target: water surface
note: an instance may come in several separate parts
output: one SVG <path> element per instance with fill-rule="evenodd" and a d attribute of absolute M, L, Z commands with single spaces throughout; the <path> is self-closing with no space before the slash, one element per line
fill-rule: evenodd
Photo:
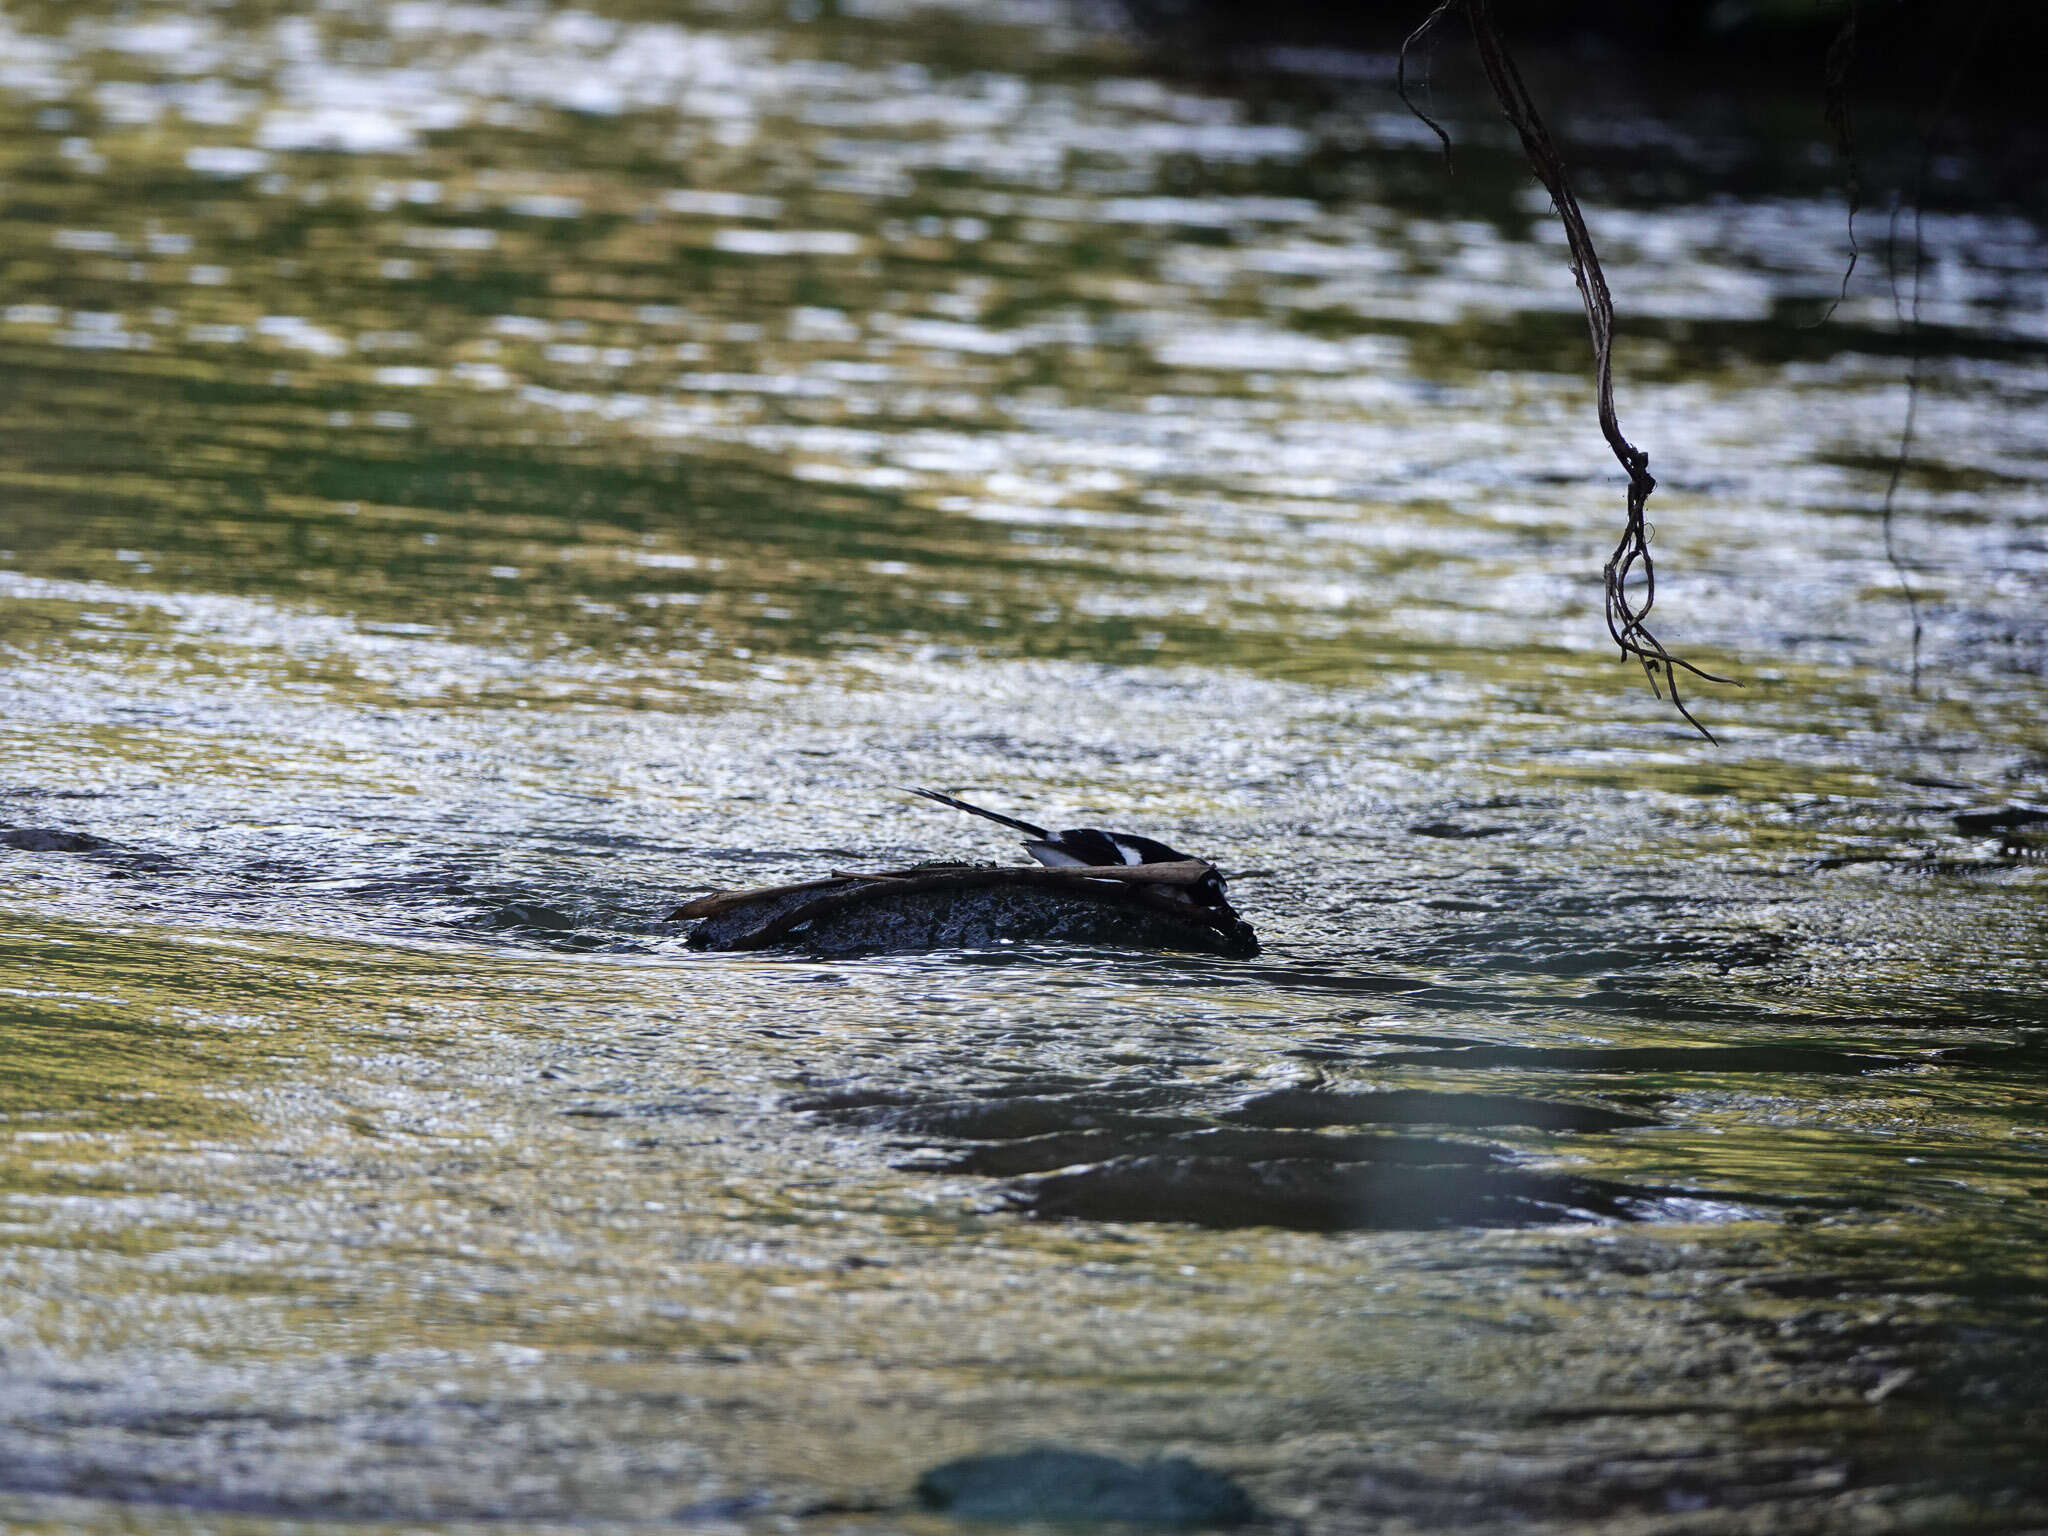
<path fill-rule="evenodd" d="M 1367 62 L 1251 104 L 1150 76 L 1128 43 L 1040 7 L 667 8 L 422 4 L 191 9 L 14 3 L 0 24 L 0 1338 L 0 1511 L 19 1529 L 277 1529 L 317 1520 L 942 1530 L 905 1507 L 916 1473 L 947 1456 L 1040 1443 L 1198 1458 L 1309 1529 L 2005 1530 L 2048 1521 L 2041 1481 L 2048 945 L 2040 829 L 1955 815 L 2046 802 L 2048 252 L 2028 210 L 1930 213 L 1920 425 L 1893 526 L 1926 618 L 1920 685 L 1880 518 L 1911 353 L 1880 264 L 1814 329 L 1841 276 L 1842 211 L 1808 145 L 1752 140 L 1725 116 L 1588 110 L 1570 122 L 1623 319 L 1622 422 L 1653 457 L 1665 636 L 1744 689 L 1702 691 L 1709 748 L 1613 660 L 1598 604 L 1621 488 L 1592 422 L 1578 305 L 1556 233 L 1483 115 L 1448 102 L 1465 154 L 1451 179 Z M 866 862 L 1004 854 L 1002 835 L 898 792 L 931 783 L 1052 823 L 1131 827 L 1217 859 L 1267 946 L 1259 961 L 1016 951 L 848 962 L 691 955 L 664 916 L 683 895 Z"/>

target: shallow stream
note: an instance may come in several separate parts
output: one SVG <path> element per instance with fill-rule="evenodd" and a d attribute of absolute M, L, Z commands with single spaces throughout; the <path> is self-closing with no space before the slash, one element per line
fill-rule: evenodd
<path fill-rule="evenodd" d="M 2048 839 L 2013 811 L 2048 800 L 2048 257 L 2041 226 L 2016 212 L 1928 215 L 1923 384 L 1892 531 L 1926 621 L 1918 659 L 1880 521 L 1911 351 L 1878 261 L 1822 326 L 1846 245 L 1825 156 L 1710 107 L 1671 121 L 1614 106 L 1566 120 L 1623 318 L 1622 424 L 1652 455 L 1665 638 L 1745 687 L 1697 690 L 1709 747 L 1614 660 L 1599 605 L 1622 489 L 1591 416 L 1584 328 L 1556 229 L 1482 113 L 1442 101 L 1464 150 L 1450 177 L 1371 59 L 1336 58 L 1257 105 L 1150 75 L 1129 45 L 1027 0 L 970 8 L 438 4 L 13 4 L 0 29 L 0 1521 L 19 1531 L 279 1530 L 317 1521 L 945 1532 L 908 1491 L 946 1457 L 1039 1444 L 1201 1461 L 1304 1530 L 1973 1531 L 2048 1525 Z M 928 783 L 1045 822 L 1139 830 L 1219 862 L 1266 948 L 1256 961 L 1048 949 L 837 961 L 691 954 L 664 915 L 690 894 L 929 858 L 1022 857 L 1005 833 L 902 794 Z"/>

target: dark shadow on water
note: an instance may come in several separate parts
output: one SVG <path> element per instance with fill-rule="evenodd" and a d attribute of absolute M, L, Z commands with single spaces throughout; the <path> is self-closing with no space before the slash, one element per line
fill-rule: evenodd
<path fill-rule="evenodd" d="M 1886 1054 L 1837 1051 L 1781 1045 L 1608 1048 L 1560 1048 L 1478 1045 L 1457 1048 L 1384 1053 L 1373 1058 L 1376 1066 L 1410 1065 L 1610 1073 L 1712 1073 L 1716 1072 L 1853 1075 L 1917 1065 L 1920 1058 Z"/>
<path fill-rule="evenodd" d="M 1304 1230 L 1429 1230 L 1447 1227 L 1516 1227 L 1578 1221 L 1635 1220 L 1651 1193 L 1620 1184 L 1561 1175 L 1477 1169 L 1468 1166 L 1418 1167 L 1385 1162 L 1347 1163 L 1318 1160 L 1244 1161 L 1236 1157 L 1125 1156 L 1031 1182 L 1011 1196 L 1034 1216 L 1102 1221 L 1183 1222 L 1212 1227 L 1271 1226 Z"/>
<path fill-rule="evenodd" d="M 1191 1223 L 1210 1227 L 1269 1226 L 1325 1231 L 1531 1226 L 1560 1222 L 1696 1219 L 1707 1207 L 1736 1208 L 1722 1195 L 1525 1168 L 1526 1150 L 1474 1137 L 1355 1129 L 1374 1126 L 1429 1127 L 1452 1132 L 1504 1128 L 1570 1137 L 1658 1126 L 1653 1117 L 1588 1104 L 1479 1093 L 1287 1091 L 1249 1094 L 1233 1085 L 1062 1076 L 932 1090 L 867 1085 L 794 1096 L 782 1106 L 823 1124 L 878 1136 L 899 1150 L 900 1170 L 1004 1179 L 1003 1202 L 1042 1218 Z"/>
<path fill-rule="evenodd" d="M 1589 1105 L 1470 1093 L 1447 1093 L 1400 1089 L 1357 1093 L 1308 1090 L 1286 1091 L 1259 1096 L 1218 1116 L 1225 1121 L 1269 1127 L 1313 1127 L 1385 1124 L 1478 1127 L 1518 1126 L 1575 1133 L 1602 1132 L 1651 1126 L 1662 1122 L 1639 1115 Z"/>
<path fill-rule="evenodd" d="M 1206 1129 L 1148 1137 L 1125 1129 L 1050 1134 L 975 1148 L 960 1154 L 933 1156 L 898 1164 L 900 1168 L 937 1173 L 967 1173 L 1006 1178 L 1122 1159 L 1183 1158 L 1267 1162 L 1480 1166 L 1506 1163 L 1503 1152 L 1469 1142 L 1399 1135 L 1331 1136 L 1313 1133 L 1231 1129 Z"/>

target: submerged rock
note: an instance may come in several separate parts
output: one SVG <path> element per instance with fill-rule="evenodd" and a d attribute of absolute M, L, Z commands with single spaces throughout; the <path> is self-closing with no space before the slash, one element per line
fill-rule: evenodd
<path fill-rule="evenodd" d="M 111 846 L 108 842 L 93 835 L 59 829 L 0 827 L 0 845 L 22 851 L 79 853 L 101 851 Z"/>
<path fill-rule="evenodd" d="M 2048 823 L 2048 808 L 2015 803 L 1964 810 L 1953 813 L 1951 819 L 1959 831 L 1967 835 L 1977 835 Z"/>
<path fill-rule="evenodd" d="M 946 1463 L 923 1474 L 915 1491 L 922 1506 L 960 1518 L 1000 1521 L 1119 1522 L 1183 1528 L 1242 1525 L 1259 1518 L 1252 1499 L 1230 1478 L 1177 1457 L 1136 1464 L 1101 1455 L 1044 1447 L 1015 1454 L 971 1457 Z"/>
<path fill-rule="evenodd" d="M 554 932 L 574 930 L 576 920 L 552 907 L 532 902 L 512 902 L 485 912 L 478 917 L 479 926 L 501 930 L 525 929 Z"/>
<path fill-rule="evenodd" d="M 1228 905 L 1201 906 L 1147 884 L 1062 870 L 1018 867 L 928 866 L 884 876 L 855 875 L 703 898 L 676 910 L 671 919 L 699 919 L 686 942 L 699 950 L 785 950 L 825 956 L 915 952 L 1021 943 L 1082 945 L 1196 952 L 1246 959 L 1260 952 L 1256 934 Z"/>
<path fill-rule="evenodd" d="M 1632 1221 L 1658 1192 L 1591 1178 L 1460 1164 L 1418 1167 L 1386 1161 L 1355 1163 L 1302 1159 L 1242 1160 L 1227 1155 L 1125 1155 L 1019 1184 L 1012 1196 L 1036 1217 L 1117 1222 L 1178 1222 L 1222 1229 L 1267 1226 L 1309 1231 L 1428 1230 L 1455 1226 L 1506 1228 L 1601 1220 Z"/>

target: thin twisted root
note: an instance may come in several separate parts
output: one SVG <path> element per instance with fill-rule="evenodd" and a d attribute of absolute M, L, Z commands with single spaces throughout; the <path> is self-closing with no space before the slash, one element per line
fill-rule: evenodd
<path fill-rule="evenodd" d="M 1518 136 L 1526 159 L 1548 192 L 1566 234 L 1574 275 L 1586 311 L 1594 356 L 1597 414 L 1604 438 L 1629 477 L 1626 522 L 1614 552 L 1604 568 L 1606 623 L 1623 657 L 1638 659 L 1656 696 L 1666 698 L 1691 727 L 1710 743 L 1717 740 L 1686 706 L 1680 686 L 1680 671 L 1715 683 L 1740 684 L 1708 672 L 1670 652 L 1646 624 L 1655 599 L 1655 568 L 1644 508 L 1657 483 L 1648 468 L 1648 455 L 1622 435 L 1613 399 L 1612 376 L 1613 303 L 1590 233 L 1548 130 L 1492 21 L 1487 0 L 1442 0 L 1403 43 L 1395 81 L 1403 101 L 1442 138 L 1447 159 L 1451 143 L 1443 128 L 1414 104 L 1406 89 L 1405 66 L 1408 49 L 1449 12 L 1461 10 L 1470 26 L 1481 65 L 1500 108 Z"/>

